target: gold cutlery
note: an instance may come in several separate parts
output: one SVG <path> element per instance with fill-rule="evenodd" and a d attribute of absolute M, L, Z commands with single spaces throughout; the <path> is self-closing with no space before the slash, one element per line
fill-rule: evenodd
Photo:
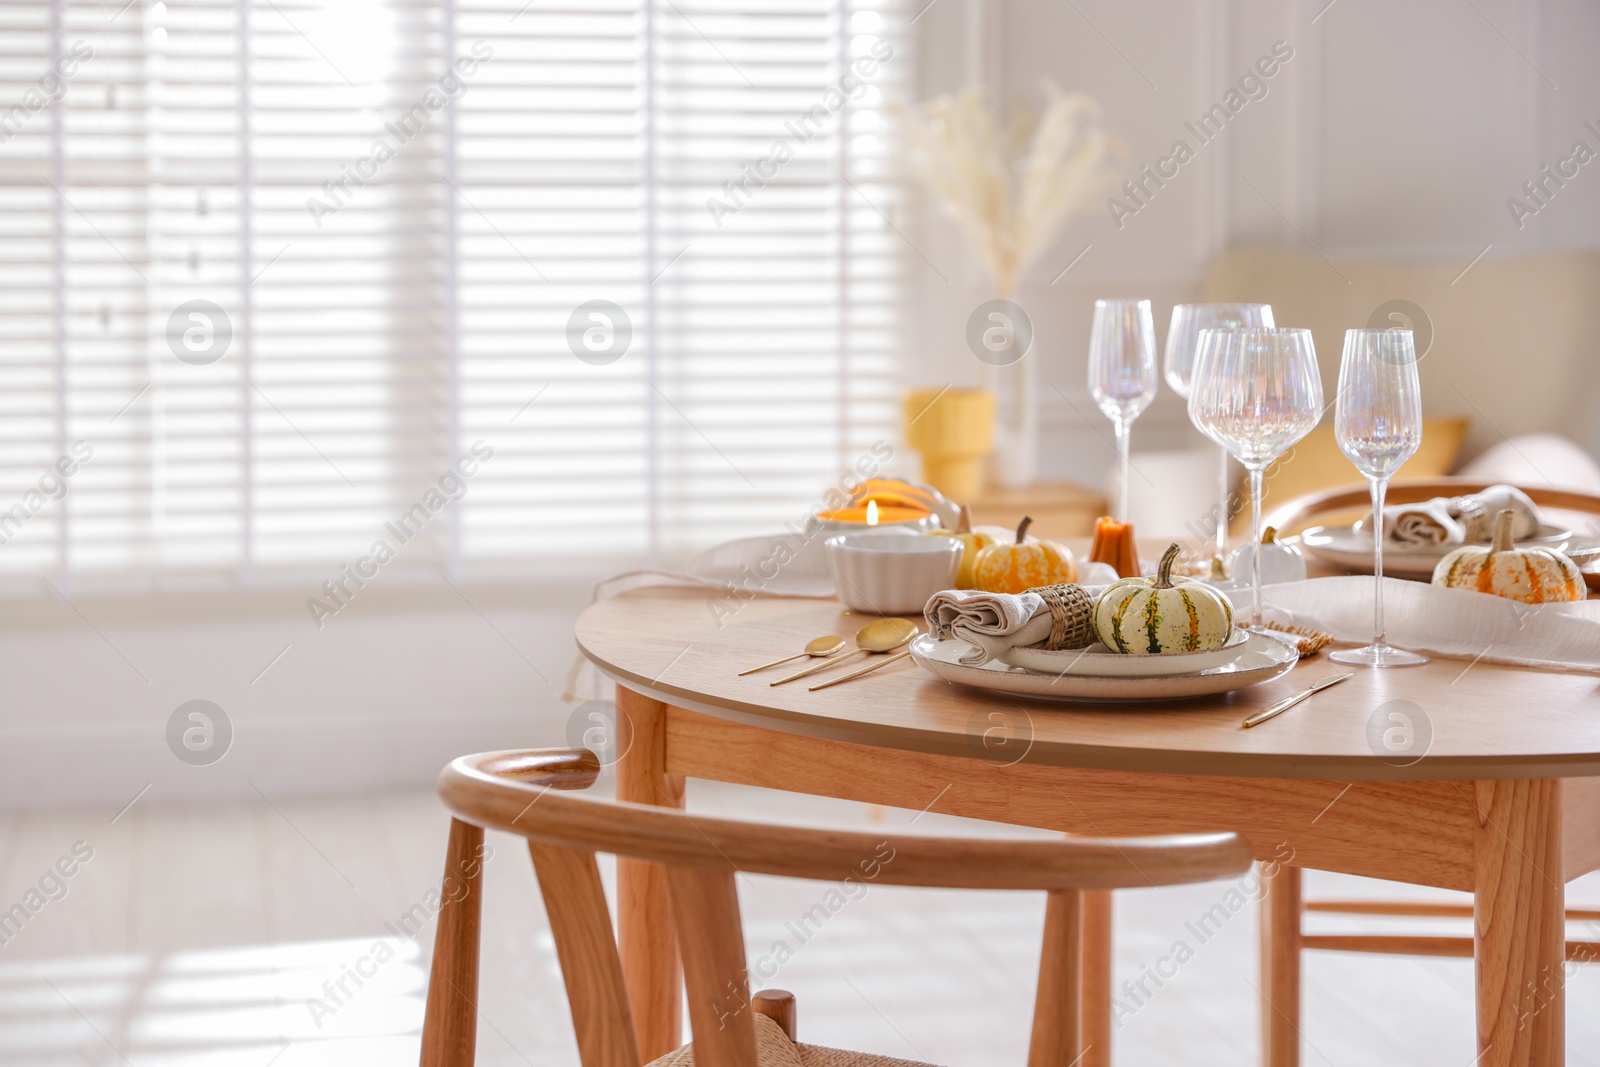
<path fill-rule="evenodd" d="M 802 653 L 777 660 L 740 672 L 737 676 L 741 677 L 798 659 L 809 657 L 830 657 L 844 649 L 846 642 L 842 636 L 829 635 L 813 639 L 807 644 Z"/>
<path fill-rule="evenodd" d="M 774 686 L 805 677 L 844 662 L 857 655 L 892 652 L 910 642 L 920 632 L 915 624 L 905 619 L 890 617 L 876 620 L 863 626 L 855 635 L 856 649 L 841 656 L 837 656 L 768 684 Z"/>
<path fill-rule="evenodd" d="M 808 687 L 808 691 L 815 691 L 860 677 L 895 662 L 910 657 L 908 650 L 842 676 L 813 686 Z"/>
<path fill-rule="evenodd" d="M 1255 713 L 1244 720 L 1242 725 L 1245 729 L 1258 725 L 1282 713 L 1317 692 L 1354 676 L 1354 671 L 1326 676 L 1307 688 Z"/>

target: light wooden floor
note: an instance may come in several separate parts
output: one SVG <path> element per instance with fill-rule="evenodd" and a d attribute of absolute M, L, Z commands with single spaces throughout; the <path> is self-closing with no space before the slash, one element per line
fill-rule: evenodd
<path fill-rule="evenodd" d="M 409 911 L 425 914 L 438 879 L 447 819 L 430 793 L 419 792 L 355 798 L 177 805 L 146 796 L 120 817 L 112 807 L 0 813 L 0 1047 L 5 1067 L 393 1065 L 415 1063 L 431 924 L 417 940 L 388 932 Z M 877 888 L 829 913 L 826 886 L 757 878 L 741 883 L 752 960 L 793 951 L 769 983 L 798 992 L 805 1039 L 963 1067 L 1021 1064 L 1042 910 L 1042 898 Z M 1118 978 L 1136 981 L 1148 971 L 1171 975 L 1129 994 L 1116 1038 L 1121 1065 L 1237 1065 L 1255 1062 L 1254 907 L 1248 902 L 1203 940 L 1191 925 L 1220 902 L 1227 912 L 1233 883 L 1133 892 L 1118 895 Z M 1473 1060 L 1470 963 L 1318 954 L 1309 957 L 1305 1064 L 1467 1066 Z M 576 1060 L 554 955 L 526 856 L 515 840 L 491 834 L 495 855 L 486 867 L 486 923 L 480 1064 L 574 1067 Z M 695 782 L 690 806 L 790 820 L 907 827 L 915 815 Z M 1600 1064 L 1600 968 L 1590 968 L 1570 986 L 1569 1064 Z M 80 840 L 94 855 L 61 889 L 47 871 Z M 1394 893 L 1396 888 L 1312 875 L 1313 893 Z M 926 815 L 912 831 L 997 832 Z M 359 986 L 348 976 L 336 1003 L 323 989 L 351 971 L 366 972 Z M 18 931 L 4 923 L 6 910 L 37 906 Z M 1586 879 L 1573 896 L 1600 902 L 1600 885 Z M 1185 963 L 1166 962 L 1183 941 Z"/>

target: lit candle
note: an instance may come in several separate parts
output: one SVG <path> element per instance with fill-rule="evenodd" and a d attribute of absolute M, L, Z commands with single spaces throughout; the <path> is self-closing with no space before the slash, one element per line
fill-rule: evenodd
<path fill-rule="evenodd" d="M 911 504 L 880 503 L 869 499 L 865 503 L 846 507 L 833 511 L 819 512 L 817 517 L 825 521 L 859 524 L 871 526 L 930 521 L 932 510 Z"/>
<path fill-rule="evenodd" d="M 923 501 L 926 491 L 894 480 L 874 479 L 858 488 L 851 503 L 835 510 L 817 512 L 817 518 L 825 523 L 872 527 L 902 525 L 913 525 L 930 528 L 939 524 L 931 506 Z"/>

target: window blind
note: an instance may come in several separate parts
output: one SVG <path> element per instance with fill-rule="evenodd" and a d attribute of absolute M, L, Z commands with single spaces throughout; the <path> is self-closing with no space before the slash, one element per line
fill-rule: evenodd
<path fill-rule="evenodd" d="M 780 528 L 894 432 L 901 282 L 894 133 L 885 109 L 908 85 L 911 62 L 899 5 L 875 0 L 181 0 L 90 3 L 0 3 L 0 337 L 0 575 L 100 587 L 299 580 L 389 548 L 386 569 L 458 576 L 674 560 L 723 538 Z"/>

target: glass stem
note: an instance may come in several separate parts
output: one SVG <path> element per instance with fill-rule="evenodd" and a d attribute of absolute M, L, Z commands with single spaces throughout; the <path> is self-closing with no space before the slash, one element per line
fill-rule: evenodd
<path fill-rule="evenodd" d="M 1119 418 L 1114 420 L 1116 443 L 1118 458 L 1118 492 L 1116 504 L 1116 516 L 1119 522 L 1128 522 L 1130 460 L 1129 443 L 1129 433 L 1131 425 L 1129 420 Z"/>
<path fill-rule="evenodd" d="M 1374 608 L 1374 646 L 1386 646 L 1386 632 L 1383 597 L 1383 556 L 1385 533 L 1383 511 L 1388 477 L 1374 477 L 1369 479 L 1373 508 L 1372 534 L 1374 543 L 1374 563 L 1375 585 Z"/>
<path fill-rule="evenodd" d="M 1215 554 L 1219 558 L 1225 558 L 1229 524 L 1231 516 L 1231 498 L 1229 472 L 1229 455 L 1226 449 L 1219 445 L 1219 480 L 1218 484 L 1220 513 L 1217 521 Z"/>
<path fill-rule="evenodd" d="M 1264 487 L 1264 472 L 1262 468 L 1253 466 L 1248 469 L 1252 502 L 1252 628 L 1260 628 L 1262 624 L 1262 599 L 1261 595 L 1262 571 L 1261 545 L 1263 534 L 1262 502 Z"/>

